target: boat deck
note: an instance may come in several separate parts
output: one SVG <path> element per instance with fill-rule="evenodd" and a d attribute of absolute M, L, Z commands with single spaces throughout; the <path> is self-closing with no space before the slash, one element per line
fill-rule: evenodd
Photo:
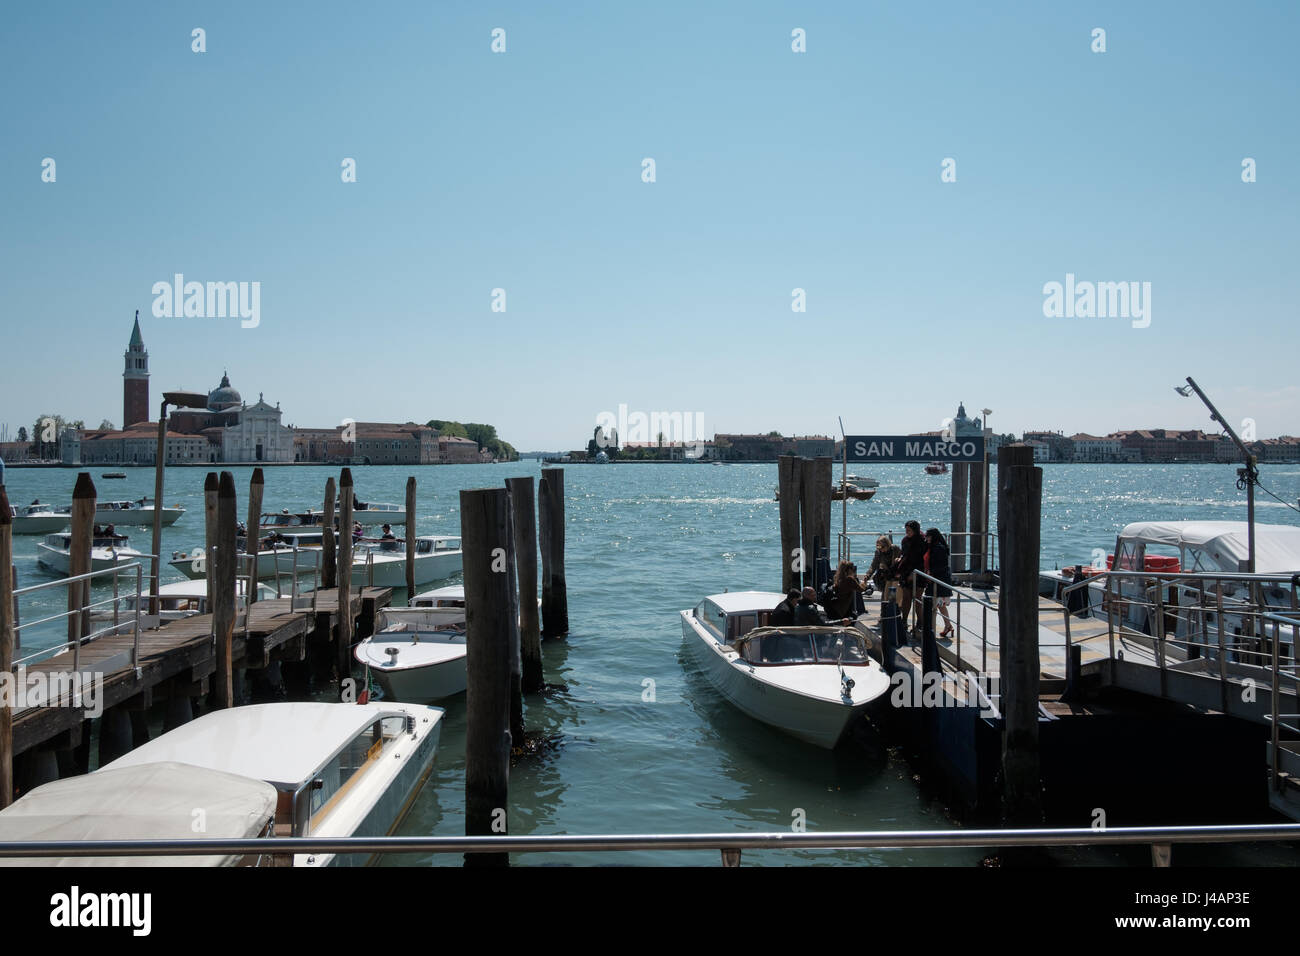
<path fill-rule="evenodd" d="M 82 645 L 77 658 L 80 672 L 103 675 L 102 705 L 107 709 L 142 694 L 147 696 L 161 683 L 178 678 L 194 683 L 202 682 L 216 671 L 216 654 L 212 615 L 204 614 L 162 623 L 159 627 L 139 632 L 139 669 L 132 667 L 133 632 L 97 638 Z M 303 660 L 309 634 L 332 635 L 340 606 L 338 589 L 319 590 L 314 615 L 310 606 L 293 610 L 290 598 L 276 598 L 255 602 L 246 621 L 242 611 L 237 617 L 231 656 L 237 668 L 265 668 L 272 660 Z M 69 706 L 37 706 L 15 711 L 13 725 L 14 753 L 23 752 L 81 724 L 83 710 Z M 27 666 L 28 679 L 39 672 L 54 687 L 67 675 L 65 687 L 71 684 L 73 653 L 68 650 Z M 391 588 L 365 588 L 353 594 L 349 608 L 354 617 L 370 615 L 391 602 Z"/>

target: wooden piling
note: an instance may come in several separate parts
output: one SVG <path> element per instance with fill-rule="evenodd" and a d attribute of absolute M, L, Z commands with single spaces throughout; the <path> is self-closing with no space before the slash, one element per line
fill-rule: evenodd
<path fill-rule="evenodd" d="M 558 468 L 542 468 L 538 499 L 540 538 L 542 558 L 542 637 L 557 638 L 566 635 L 569 630 L 567 607 L 567 588 L 564 565 L 565 531 L 564 471 Z"/>
<path fill-rule="evenodd" d="M 406 526 L 405 530 L 406 552 L 406 572 L 405 577 L 408 603 L 415 595 L 415 564 L 416 542 L 416 478 L 412 476 L 407 478 L 405 500 Z"/>
<path fill-rule="evenodd" d="M 510 665 L 510 731 L 513 750 L 524 746 L 526 737 L 523 716 L 521 638 L 519 626 L 520 604 L 514 541 L 513 519 L 509 502 L 509 494 L 507 488 L 507 521 L 511 544 L 505 559 L 509 579 L 507 616 L 509 629 Z"/>
<path fill-rule="evenodd" d="M 998 476 L 999 481 L 998 514 L 1000 560 L 999 627 L 1000 689 L 1005 729 L 1003 741 L 1004 815 L 1007 826 L 1039 826 L 1042 816 L 1038 723 L 1040 666 L 1038 640 L 1038 589 L 1042 478 L 1042 469 L 1033 466 L 1033 449 L 1024 445 L 1009 445 L 999 449 Z"/>
<path fill-rule="evenodd" d="M 257 530 L 259 526 L 262 507 L 264 481 L 262 468 L 256 467 L 253 472 L 250 484 L 246 541 L 246 553 L 249 557 L 250 572 L 251 576 L 247 597 L 247 606 L 251 606 L 257 600 L 258 562 L 257 556 L 259 545 Z"/>
<path fill-rule="evenodd" d="M 949 537 L 951 566 L 953 573 L 966 569 L 966 558 L 969 551 L 969 540 L 965 534 L 967 530 L 967 499 L 970 465 L 964 461 L 952 465 L 951 477 L 952 485 L 950 508 L 950 533 Z"/>
<path fill-rule="evenodd" d="M 213 607 L 213 575 L 210 563 L 216 543 L 218 506 L 219 480 L 216 472 L 209 472 L 205 478 L 204 489 L 204 511 L 205 529 L 204 552 L 201 565 L 204 570 L 208 609 L 210 614 Z"/>
<path fill-rule="evenodd" d="M 71 529 L 69 567 L 69 577 L 90 573 L 93 530 L 96 510 L 96 490 L 89 473 L 83 472 L 78 475 L 74 489 L 70 525 Z M 69 642 L 79 641 L 88 631 L 89 620 L 88 611 L 84 610 L 89 601 L 90 588 L 87 580 L 68 585 L 67 598 L 69 613 L 80 609 L 81 613 L 69 614 L 67 622 L 67 633 Z"/>
<path fill-rule="evenodd" d="M 787 593 L 793 588 L 802 588 L 802 573 L 808 566 L 807 560 L 800 561 L 801 537 L 800 512 L 801 508 L 801 484 L 802 470 L 797 456 L 787 455 L 778 458 L 778 490 L 782 560 L 782 590 Z"/>
<path fill-rule="evenodd" d="M 334 530 L 335 501 L 336 493 L 334 477 L 329 477 L 326 481 L 322 520 L 322 551 L 320 587 L 326 589 L 335 588 L 337 583 L 336 545 Z M 340 527 L 340 533 L 351 537 L 351 527 Z"/>
<path fill-rule="evenodd" d="M 217 708 L 229 708 L 234 706 L 233 685 L 233 635 L 235 619 L 236 539 L 237 509 L 235 482 L 231 471 L 222 471 L 219 479 L 218 504 L 215 534 L 215 548 L 208 572 L 212 579 L 213 599 L 213 626 L 216 643 L 216 665 L 213 690 L 213 706 Z"/>
<path fill-rule="evenodd" d="M 10 504 L 3 484 L 0 484 L 0 678 L 7 680 L 13 666 L 15 643 L 14 584 L 10 571 L 13 561 L 12 516 Z M 13 742 L 12 727 L 14 694 L 2 694 L 0 698 L 0 809 L 10 806 L 13 799 Z"/>
<path fill-rule="evenodd" d="M 807 573 L 804 579 L 805 586 L 815 585 L 816 563 L 820 549 L 829 548 L 830 520 L 830 510 L 833 476 L 833 463 L 831 457 L 821 457 L 814 459 L 799 459 L 802 520 L 802 537 Z"/>
<path fill-rule="evenodd" d="M 985 473 L 983 463 L 976 462 L 968 464 L 969 480 L 969 490 L 968 503 L 970 519 L 968 525 L 970 533 L 969 564 L 970 570 L 975 573 L 982 573 L 989 570 L 986 566 L 986 539 L 987 525 L 984 511 L 986 499 L 985 488 Z"/>
<path fill-rule="evenodd" d="M 461 526 L 467 623 L 466 762 L 466 807 L 465 832 L 467 836 L 508 834 L 507 818 L 510 744 L 510 576 L 499 562 L 502 553 L 508 558 L 513 547 L 510 533 L 508 492 L 503 488 L 460 491 Z M 508 865 L 507 854 L 465 854 L 465 866 Z"/>
<path fill-rule="evenodd" d="M 353 520 L 354 489 L 352 476 L 349 468 L 342 468 L 339 485 L 340 527 L 338 550 L 338 575 L 337 666 L 340 685 L 349 678 L 351 671 L 351 639 L 352 635 L 351 590 L 353 552 L 352 526 Z"/>
<path fill-rule="evenodd" d="M 540 639 L 540 625 L 537 598 L 538 552 L 534 486 L 532 476 L 505 479 L 510 498 L 515 563 L 519 600 L 519 622 L 522 668 L 521 689 L 524 694 L 541 693 L 544 688 L 544 681 Z"/>

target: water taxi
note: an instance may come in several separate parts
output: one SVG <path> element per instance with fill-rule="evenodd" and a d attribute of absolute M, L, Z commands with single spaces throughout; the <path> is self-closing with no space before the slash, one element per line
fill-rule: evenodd
<path fill-rule="evenodd" d="M 90 571 L 99 571 L 145 559 L 142 553 L 126 546 L 128 535 L 97 535 L 92 538 L 91 560 Z M 62 575 L 70 575 L 70 548 L 72 535 L 69 531 L 47 535 L 45 539 L 37 544 L 38 563 L 46 569 Z"/>
<path fill-rule="evenodd" d="M 307 702 L 279 702 L 211 711 L 138 747 L 96 773 L 167 762 L 188 764 L 270 784 L 277 793 L 274 831 L 278 836 L 373 837 L 391 834 L 405 816 L 433 767 L 443 715 L 442 709 L 394 702 L 358 704 Z M 294 859 L 295 866 L 364 865 L 368 855 L 298 854 Z"/>
<path fill-rule="evenodd" d="M 52 506 L 35 501 L 29 505 L 15 507 L 11 505 L 11 512 L 13 519 L 12 528 L 14 534 L 48 534 L 66 528 L 70 522 L 70 514 L 66 511 L 55 510 Z"/>
<path fill-rule="evenodd" d="M 463 606 L 428 607 L 382 610 L 377 617 L 375 634 L 359 643 L 353 655 L 378 682 L 385 699 L 419 703 L 430 703 L 465 692 L 467 684 L 466 657 L 466 612 Z"/>
<path fill-rule="evenodd" d="M 801 740 L 826 749 L 834 749 L 852 723 L 889 690 L 889 678 L 868 653 L 870 636 L 856 625 L 821 627 L 768 627 L 770 613 L 786 596 L 775 592 L 745 591 L 710 595 L 694 608 L 680 611 L 683 634 L 690 653 L 710 683 L 728 701 L 748 715 Z"/>

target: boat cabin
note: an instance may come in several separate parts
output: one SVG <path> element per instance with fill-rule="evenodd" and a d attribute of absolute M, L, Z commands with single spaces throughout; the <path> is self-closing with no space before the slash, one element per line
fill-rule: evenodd
<path fill-rule="evenodd" d="M 870 660 L 865 636 L 853 629 L 830 627 L 763 627 L 752 631 L 735 642 L 734 646 L 743 660 L 753 665 L 821 664 L 867 665 Z"/>
<path fill-rule="evenodd" d="M 754 591 L 724 593 L 706 598 L 697 605 L 693 613 L 696 620 L 722 642 L 730 644 L 756 628 L 766 627 L 772 612 L 785 598 L 785 594 Z"/>

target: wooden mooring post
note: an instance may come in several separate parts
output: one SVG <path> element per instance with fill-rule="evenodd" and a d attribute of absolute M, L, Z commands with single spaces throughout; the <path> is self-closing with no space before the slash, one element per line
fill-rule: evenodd
<path fill-rule="evenodd" d="M 258 528 L 260 524 L 264 486 L 263 469 L 257 466 L 253 472 L 250 482 L 250 490 L 245 549 L 249 557 L 250 579 L 246 601 L 246 607 L 250 608 L 257 599 L 258 591 L 258 561 L 257 556 L 259 544 Z"/>
<path fill-rule="evenodd" d="M 970 518 L 968 527 L 970 532 L 968 555 L 970 572 L 981 573 L 992 570 L 986 566 L 987 521 L 985 512 L 986 502 L 985 473 L 983 463 L 968 463 L 969 485 L 968 505 Z"/>
<path fill-rule="evenodd" d="M 320 587 L 324 589 L 335 588 L 337 581 L 336 546 L 334 530 L 335 503 L 336 493 L 334 477 L 330 477 L 326 480 L 322 520 L 322 549 Z M 350 537 L 351 527 L 341 528 L 340 532 Z"/>
<path fill-rule="evenodd" d="M 564 471 L 558 468 L 542 468 L 538 499 L 540 539 L 542 558 L 542 636 L 548 638 L 562 637 L 569 632 L 567 604 L 567 587 L 564 564 L 565 528 Z"/>
<path fill-rule="evenodd" d="M 208 608 L 210 612 L 214 605 L 213 570 L 209 563 L 213 557 L 216 543 L 219 494 L 219 479 L 216 472 L 209 472 L 205 478 L 204 489 L 204 511 L 205 529 L 204 552 L 200 565 L 204 573 Z"/>
<path fill-rule="evenodd" d="M 405 578 L 408 603 L 415 595 L 415 564 L 416 542 L 416 478 L 412 476 L 407 479 L 405 491 L 405 500 L 406 526 L 405 531 L 406 553 L 406 565 Z"/>
<path fill-rule="evenodd" d="M 69 564 L 69 577 L 90 573 L 93 531 L 96 508 L 96 490 L 89 473 L 83 472 L 78 475 L 74 489 L 70 525 L 71 530 Z M 67 586 L 67 606 L 70 613 L 67 620 L 68 642 L 78 642 L 88 631 L 89 617 L 86 608 L 90 592 L 89 581 L 81 581 Z"/>
<path fill-rule="evenodd" d="M 352 635 L 351 592 L 353 549 L 352 529 L 354 496 L 353 479 L 349 468 L 342 468 L 339 485 L 340 527 L 338 553 L 338 566 L 337 667 L 340 686 L 351 676 L 351 639 Z"/>
<path fill-rule="evenodd" d="M 4 485 L 0 483 L 0 680 L 10 680 L 15 651 L 14 583 L 9 570 L 13 564 L 13 523 L 10 505 Z M 8 806 L 13 802 L 13 737 L 12 730 L 14 695 L 9 693 L 0 694 L 0 810 Z"/>
<path fill-rule="evenodd" d="M 510 498 L 515 562 L 519 599 L 519 622 L 521 653 L 521 691 L 526 694 L 542 693 L 544 686 L 540 625 L 537 598 L 538 552 L 534 486 L 532 476 L 505 479 Z"/>
<path fill-rule="evenodd" d="M 970 551 L 970 539 L 966 536 L 967 526 L 967 500 L 970 464 L 965 462 L 960 462 L 953 465 L 951 475 L 952 487 L 950 507 L 950 531 L 949 540 L 950 546 L 951 568 L 952 572 L 965 571 L 967 563 L 967 557 Z"/>
<path fill-rule="evenodd" d="M 460 503 L 467 627 L 466 758 L 466 807 L 465 832 L 467 836 L 507 834 L 510 747 L 511 621 L 511 537 L 508 492 L 504 488 L 460 491 Z M 508 865 L 508 854 L 465 854 L 465 866 Z"/>
<path fill-rule="evenodd" d="M 802 546 L 804 550 L 806 572 L 803 584 L 817 586 L 816 571 L 820 548 L 829 549 L 831 499 L 833 478 L 833 461 L 829 456 L 812 459 L 801 459 L 799 463 L 801 472 L 800 483 L 802 518 Z"/>
<path fill-rule="evenodd" d="M 1042 822 L 1042 811 L 1038 724 L 1040 665 L 1039 654 L 1038 595 L 1042 470 L 1034 466 L 1031 446 L 1011 445 L 999 449 L 998 474 L 998 520 L 1000 559 L 999 626 L 1000 691 L 1005 728 L 1003 740 L 1003 806 L 1006 825 L 1019 827 L 1036 826 Z"/>
<path fill-rule="evenodd" d="M 778 490 L 782 560 L 782 590 L 788 593 L 793 588 L 801 588 L 803 584 L 803 573 L 809 565 L 801 551 L 801 526 L 800 522 L 802 470 L 797 456 L 785 455 L 778 458 Z"/>
<path fill-rule="evenodd" d="M 235 483 L 232 472 L 222 471 L 219 478 L 218 503 L 214 551 L 212 565 L 208 570 L 212 579 L 213 599 L 213 626 L 216 643 L 216 666 L 213 688 L 213 706 L 217 708 L 234 707 L 233 640 L 236 601 L 235 588 L 237 558 L 236 543 L 237 507 Z"/>

